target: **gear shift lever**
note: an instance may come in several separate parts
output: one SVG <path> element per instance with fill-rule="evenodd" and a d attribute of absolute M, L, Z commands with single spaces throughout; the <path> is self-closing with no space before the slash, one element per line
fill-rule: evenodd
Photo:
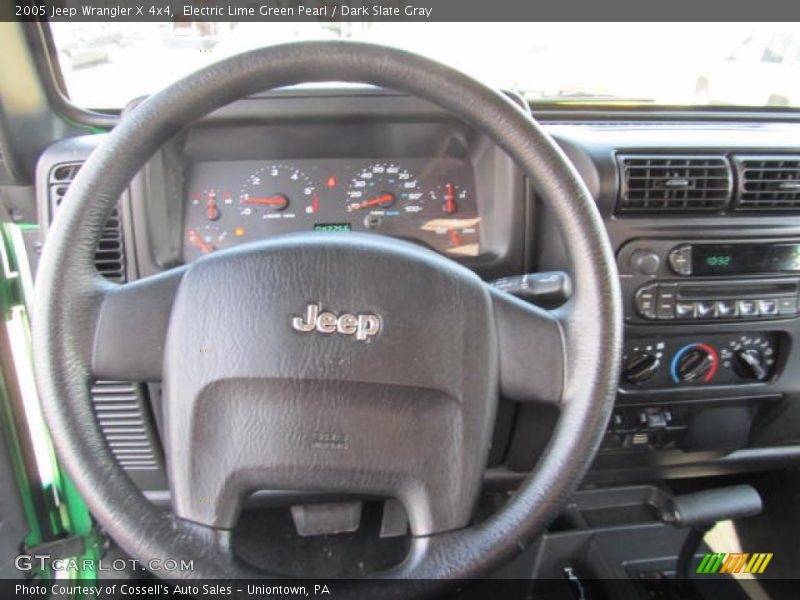
<path fill-rule="evenodd" d="M 662 517 L 664 521 L 679 527 L 691 527 L 690 531 L 681 549 L 678 559 L 676 571 L 677 586 L 684 592 L 689 584 L 689 570 L 691 561 L 706 532 L 718 522 L 724 520 L 753 516 L 761 513 L 763 506 L 761 498 L 757 491 L 751 485 L 739 485 L 715 489 L 674 497 L 668 505 Z"/>

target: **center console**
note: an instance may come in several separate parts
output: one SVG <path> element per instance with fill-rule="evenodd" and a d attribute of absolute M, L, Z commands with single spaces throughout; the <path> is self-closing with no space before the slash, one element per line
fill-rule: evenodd
<path fill-rule="evenodd" d="M 796 125 L 746 125 L 652 121 L 616 123 L 575 122 L 555 124 L 550 131 L 575 165 L 594 196 L 617 261 L 624 320 L 624 344 L 616 405 L 600 453 L 586 481 L 600 483 L 719 474 L 795 463 L 800 457 L 800 358 L 793 344 L 800 332 L 800 202 L 796 181 L 800 181 Z M 544 206 L 539 213 L 539 268 L 543 271 L 571 269 L 563 247 Z"/>
<path fill-rule="evenodd" d="M 789 343 L 785 332 L 761 330 L 761 324 L 794 318 L 798 313 L 798 274 L 800 270 L 800 242 L 793 240 L 717 240 L 713 241 L 659 239 L 630 241 L 618 252 L 618 265 L 625 309 L 625 320 L 631 324 L 652 324 L 660 327 L 644 337 L 630 337 L 625 344 L 621 387 L 626 390 L 665 389 L 688 386 L 729 386 L 768 382 L 779 376 L 782 356 L 788 351 Z M 747 324 L 744 330 L 725 334 L 701 333 L 696 326 L 718 324 L 716 331 L 728 324 Z M 692 333 L 672 334 L 678 329 Z"/>

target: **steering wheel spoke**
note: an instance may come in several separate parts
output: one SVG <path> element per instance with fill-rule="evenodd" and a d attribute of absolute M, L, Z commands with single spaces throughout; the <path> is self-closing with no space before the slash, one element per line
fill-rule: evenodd
<path fill-rule="evenodd" d="M 504 292 L 492 288 L 492 295 L 497 329 L 500 363 L 500 389 L 502 397 L 519 402 L 533 402 L 547 404 L 558 404 L 562 402 L 566 364 L 565 339 L 561 320 L 556 312 L 545 310 Z"/>
<path fill-rule="evenodd" d="M 164 357 L 164 348 L 171 309 L 186 268 L 177 268 L 166 272 L 122 285 L 107 287 L 102 293 L 94 335 L 91 372 L 98 379 L 126 381 L 160 381 L 162 377 L 162 368 Z"/>

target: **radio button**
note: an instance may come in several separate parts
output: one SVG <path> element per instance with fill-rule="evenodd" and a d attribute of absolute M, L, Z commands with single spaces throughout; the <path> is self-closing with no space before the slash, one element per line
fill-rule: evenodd
<path fill-rule="evenodd" d="M 696 303 L 696 314 L 698 318 L 714 318 L 716 315 L 716 303 L 713 301 L 701 301 Z"/>
<path fill-rule="evenodd" d="M 796 297 L 787 297 L 785 298 L 779 298 L 777 302 L 778 304 L 778 315 L 793 315 L 797 313 L 797 303 L 798 301 Z"/>
<path fill-rule="evenodd" d="M 747 317 L 758 316 L 759 313 L 758 306 L 755 300 L 738 300 L 737 303 L 738 312 L 740 317 Z"/>
<path fill-rule="evenodd" d="M 637 311 L 641 316 L 647 319 L 656 319 L 656 296 L 657 286 L 649 286 L 640 289 L 637 293 L 635 299 L 635 303 Z"/>
<path fill-rule="evenodd" d="M 632 269 L 640 274 L 653 275 L 657 273 L 661 262 L 659 256 L 651 249 L 647 248 L 645 249 L 638 249 L 633 252 L 630 258 L 630 264 Z"/>
<path fill-rule="evenodd" d="M 671 250 L 668 256 L 668 261 L 671 269 L 677 274 L 683 276 L 689 276 L 692 274 L 691 255 L 691 246 L 687 245 L 679 246 Z"/>
<path fill-rule="evenodd" d="M 675 314 L 678 319 L 691 319 L 695 317 L 695 303 L 689 302 L 680 301 L 676 303 Z"/>
<path fill-rule="evenodd" d="M 762 316 L 774 316 L 778 314 L 778 308 L 776 300 L 768 299 L 770 300 L 759 300 L 759 311 Z"/>
<path fill-rule="evenodd" d="M 658 289 L 656 307 L 656 314 L 658 319 L 671 319 L 675 318 L 676 290 L 676 285 L 659 285 Z"/>
<path fill-rule="evenodd" d="M 723 301 L 716 301 L 716 313 L 719 318 L 732 318 L 737 316 L 737 306 L 735 301 L 729 300 Z"/>

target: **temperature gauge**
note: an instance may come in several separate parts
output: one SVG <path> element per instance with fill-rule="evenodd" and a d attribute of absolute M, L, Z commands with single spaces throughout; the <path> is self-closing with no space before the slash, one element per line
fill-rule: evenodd
<path fill-rule="evenodd" d="M 450 215 L 456 214 L 467 201 L 467 190 L 452 182 L 449 182 L 438 186 L 429 192 L 429 196 L 431 200 L 431 204 L 435 206 L 444 213 Z"/>

